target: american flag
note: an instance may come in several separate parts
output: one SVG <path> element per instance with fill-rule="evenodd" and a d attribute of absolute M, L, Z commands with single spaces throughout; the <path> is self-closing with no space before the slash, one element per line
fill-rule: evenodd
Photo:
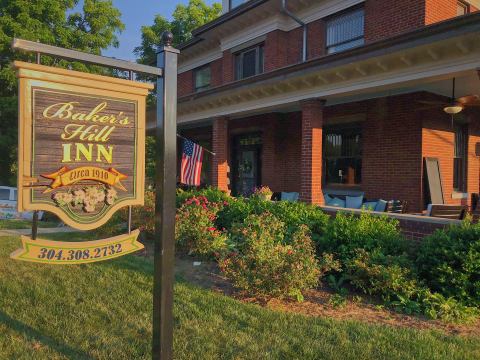
<path fill-rule="evenodd" d="M 180 180 L 182 184 L 198 186 L 200 185 L 200 180 L 202 164 L 203 156 L 203 148 L 197 144 L 187 139 L 184 139 L 183 144 L 182 158 L 181 169 L 181 178 Z"/>

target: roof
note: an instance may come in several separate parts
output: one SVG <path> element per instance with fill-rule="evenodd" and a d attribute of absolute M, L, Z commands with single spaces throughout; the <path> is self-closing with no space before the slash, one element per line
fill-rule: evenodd
<path fill-rule="evenodd" d="M 227 12 L 219 17 L 192 31 L 192 39 L 179 45 L 178 48 L 182 50 L 194 45 L 202 40 L 198 36 L 216 27 L 253 9 L 264 3 L 268 2 L 270 0 L 251 0 Z"/>

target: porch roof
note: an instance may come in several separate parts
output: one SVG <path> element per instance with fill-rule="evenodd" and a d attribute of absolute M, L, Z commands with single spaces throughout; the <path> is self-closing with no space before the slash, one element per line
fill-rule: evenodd
<path fill-rule="evenodd" d="M 178 124 L 186 124 L 225 115 L 240 116 L 255 112 L 281 108 L 304 99 L 319 97 L 335 102 L 342 102 L 341 98 L 369 94 L 380 91 L 416 86 L 430 82 L 450 78 L 454 76 L 472 76 L 480 66 L 480 12 L 442 22 L 398 36 L 339 53 L 326 56 L 220 86 L 198 93 L 179 98 L 178 117 Z"/>

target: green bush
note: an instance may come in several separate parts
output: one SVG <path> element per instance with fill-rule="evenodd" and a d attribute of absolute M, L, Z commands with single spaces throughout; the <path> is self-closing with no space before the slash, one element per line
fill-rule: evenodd
<path fill-rule="evenodd" d="M 419 249 L 417 259 L 417 265 L 420 276 L 432 290 L 436 291 L 447 297 L 452 297 L 467 305 L 476 306 L 480 306 L 480 224 L 472 224 L 468 222 L 464 222 L 461 226 L 453 226 L 444 231 L 437 231 L 432 235 L 424 239 Z"/>
<path fill-rule="evenodd" d="M 299 301 L 303 300 L 302 291 L 316 286 L 322 271 L 329 270 L 327 265 L 323 262 L 321 270 L 318 262 L 315 257 L 313 242 L 309 236 L 307 227 L 302 225 L 294 232 L 289 240 L 285 240 L 286 229 L 284 223 L 268 212 L 260 215 L 248 215 L 243 224 L 237 223 L 232 227 L 231 238 L 237 250 L 223 256 L 219 260 L 220 268 L 227 278 L 232 281 L 235 287 L 243 291 L 247 294 L 262 298 L 279 297 L 295 298 Z"/>
<path fill-rule="evenodd" d="M 409 268 L 402 265 L 406 260 L 400 256 L 386 256 L 377 250 L 371 253 L 363 249 L 358 249 L 357 255 L 351 260 L 346 263 L 345 269 L 352 285 L 367 294 L 379 296 L 386 302 L 398 301 L 400 298 L 411 299 L 415 297 L 420 286 Z"/>
<path fill-rule="evenodd" d="M 319 251 L 333 253 L 344 263 L 354 258 L 359 248 L 369 252 L 374 251 L 378 251 L 386 255 L 402 255 L 408 250 L 408 244 L 401 234 L 398 221 L 385 217 L 387 216 L 379 217 L 364 212 L 360 216 L 339 212 L 333 220 L 329 222 L 322 237 L 319 239 L 318 246 Z"/>
<path fill-rule="evenodd" d="M 285 224 L 287 235 L 291 235 L 299 226 L 303 225 L 307 226 L 310 232 L 312 239 L 316 242 L 324 232 L 329 220 L 329 216 L 324 213 L 319 207 L 299 202 L 289 202 L 283 201 L 275 202 L 263 200 L 257 197 L 253 197 L 248 199 L 242 198 L 233 199 L 219 212 L 218 216 L 217 225 L 222 228 L 231 229 L 235 223 L 241 223 L 250 215 L 259 215 L 268 212 L 272 214 Z"/>
<path fill-rule="evenodd" d="M 204 196 L 197 196 L 185 201 L 183 205 L 177 211 L 175 229 L 176 241 L 178 249 L 187 253 L 197 255 L 204 257 L 212 257 L 215 253 L 223 251 L 226 247 L 226 235 L 215 227 L 216 214 L 221 206 L 217 203 L 210 203 Z"/>
<path fill-rule="evenodd" d="M 202 189 L 197 189 L 193 188 L 188 190 L 184 190 L 177 187 L 176 196 L 176 207 L 179 209 L 184 202 L 193 197 L 198 197 L 202 196 L 206 198 L 211 203 L 221 203 L 225 202 L 232 201 L 232 197 L 230 197 L 227 193 L 220 190 L 216 188 L 209 187 Z"/>

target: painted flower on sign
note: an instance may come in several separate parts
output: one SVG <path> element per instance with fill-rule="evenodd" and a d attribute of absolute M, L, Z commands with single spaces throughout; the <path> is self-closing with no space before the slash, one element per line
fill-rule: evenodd
<path fill-rule="evenodd" d="M 116 190 L 110 187 L 104 187 L 91 186 L 81 189 L 77 189 L 65 192 L 57 192 L 52 197 L 59 207 L 70 205 L 74 206 L 81 206 L 84 211 L 88 213 L 92 213 L 97 209 L 98 205 L 105 205 L 112 206 L 118 197 Z"/>

